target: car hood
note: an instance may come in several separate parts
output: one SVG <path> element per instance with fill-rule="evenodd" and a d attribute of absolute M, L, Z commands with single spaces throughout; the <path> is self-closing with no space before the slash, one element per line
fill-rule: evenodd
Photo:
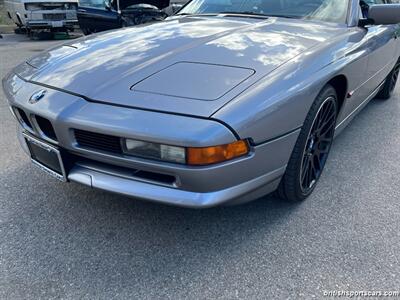
<path fill-rule="evenodd" d="M 208 117 L 243 91 L 260 79 L 311 48 L 342 32 L 342 28 L 298 20 L 271 18 L 265 20 L 227 17 L 176 17 L 164 22 L 148 25 L 122 29 L 77 40 L 69 44 L 49 50 L 29 60 L 25 66 L 16 70 L 21 76 L 34 82 L 67 91 L 95 101 L 129 107 Z"/>

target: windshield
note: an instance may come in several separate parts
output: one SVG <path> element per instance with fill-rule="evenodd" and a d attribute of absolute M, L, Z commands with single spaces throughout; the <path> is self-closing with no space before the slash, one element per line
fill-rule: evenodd
<path fill-rule="evenodd" d="M 79 3 L 80 6 L 85 7 L 103 8 L 105 8 L 104 0 L 80 0 Z"/>
<path fill-rule="evenodd" d="M 345 23 L 347 15 L 349 0 L 192 0 L 188 5 L 181 10 L 178 14 L 216 14 L 225 13 L 238 14 L 242 13 L 263 16 L 275 16 L 291 18 L 310 19 L 339 23 Z"/>

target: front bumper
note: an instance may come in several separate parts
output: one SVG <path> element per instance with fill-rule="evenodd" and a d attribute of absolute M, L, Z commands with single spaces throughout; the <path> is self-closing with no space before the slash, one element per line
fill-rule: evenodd
<path fill-rule="evenodd" d="M 48 29 L 55 28 L 53 29 L 60 28 L 66 28 L 70 29 L 74 28 L 78 26 L 78 20 L 70 20 L 54 21 L 40 20 L 36 20 L 34 21 L 27 21 L 26 26 L 27 28 L 34 29 Z"/>
<path fill-rule="evenodd" d="M 46 96 L 37 103 L 30 104 L 28 100 L 32 94 L 43 88 L 27 82 L 16 76 L 11 76 L 3 82 L 10 106 L 23 110 L 31 120 L 34 128 L 20 128 L 20 134 L 24 130 L 29 130 L 31 134 L 56 146 L 64 151 L 68 165 L 67 176 L 68 180 L 78 182 L 87 186 L 138 198 L 169 204 L 197 208 L 209 207 L 221 204 L 236 204 L 255 199 L 276 189 L 283 174 L 299 132 L 294 132 L 273 141 L 254 147 L 250 155 L 227 162 L 209 166 L 197 167 L 160 162 L 99 151 L 79 146 L 75 140 L 73 128 L 111 135 L 173 145 L 201 147 L 233 142 L 237 139 L 228 128 L 216 121 L 113 106 L 90 102 L 76 96 L 46 88 Z M 58 141 L 47 138 L 38 128 L 35 121 L 36 116 L 48 119 L 53 126 Z M 174 179 L 169 181 L 160 181 L 158 177 L 138 176 L 142 174 L 157 174 Z M 25 141 L 21 138 L 21 145 L 26 148 Z"/>
<path fill-rule="evenodd" d="M 250 201 L 272 192 L 278 187 L 281 177 L 285 171 L 285 167 L 283 167 L 249 181 L 241 183 L 237 185 L 220 190 L 209 192 L 195 192 L 158 184 L 154 182 L 148 181 L 130 176 L 125 173 L 113 168 L 111 165 L 105 165 L 100 162 L 93 161 L 77 160 L 69 170 L 67 175 L 68 181 L 79 183 L 89 187 L 98 189 L 126 196 L 133 197 L 160 203 L 192 208 L 206 208 L 224 204 L 234 205 Z M 23 149 L 27 152 L 27 146 L 22 133 L 24 131 L 20 126 L 19 135 L 19 139 Z"/>
<path fill-rule="evenodd" d="M 26 26 L 31 29 L 48 29 L 55 28 L 53 29 L 60 28 L 73 28 L 78 26 L 78 22 L 76 10 L 64 10 L 58 9 L 60 10 L 48 10 L 28 11 L 27 15 L 28 17 L 26 21 Z"/>
<path fill-rule="evenodd" d="M 284 167 L 250 181 L 222 190 L 205 193 L 199 193 L 163 187 L 138 181 L 131 180 L 85 168 L 76 165 L 69 173 L 68 179 L 91 187 L 128 196 L 136 197 L 147 200 L 173 205 L 194 208 L 204 208 L 216 206 L 222 204 L 228 204 L 232 205 L 250 201 L 272 192 L 278 187 L 281 177 L 285 171 Z"/>

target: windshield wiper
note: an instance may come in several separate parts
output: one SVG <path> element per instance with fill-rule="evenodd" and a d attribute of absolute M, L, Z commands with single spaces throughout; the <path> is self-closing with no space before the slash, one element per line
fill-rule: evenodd
<path fill-rule="evenodd" d="M 175 14 L 175 16 L 214 16 L 219 14 L 217 13 L 179 13 Z"/>
<path fill-rule="evenodd" d="M 244 15 L 260 17 L 266 18 L 271 17 L 289 18 L 294 19 L 299 19 L 302 17 L 291 15 L 283 15 L 277 14 L 259 13 L 251 11 L 245 11 L 241 12 L 235 11 L 222 11 L 224 12 L 219 12 L 219 14 L 223 14 L 240 15 Z"/>
<path fill-rule="evenodd" d="M 300 19 L 303 17 L 291 15 L 287 15 L 271 14 L 265 14 L 266 16 L 271 17 L 287 18 L 292 19 Z"/>

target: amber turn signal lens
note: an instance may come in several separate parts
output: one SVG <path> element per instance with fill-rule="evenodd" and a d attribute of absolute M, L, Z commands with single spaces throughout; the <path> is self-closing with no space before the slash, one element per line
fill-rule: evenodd
<path fill-rule="evenodd" d="M 225 161 L 230 160 L 234 158 L 242 156 L 249 152 L 248 142 L 241 140 L 230 144 L 209 147 L 199 148 L 187 148 L 187 163 L 190 165 L 205 165 L 212 164 Z"/>

